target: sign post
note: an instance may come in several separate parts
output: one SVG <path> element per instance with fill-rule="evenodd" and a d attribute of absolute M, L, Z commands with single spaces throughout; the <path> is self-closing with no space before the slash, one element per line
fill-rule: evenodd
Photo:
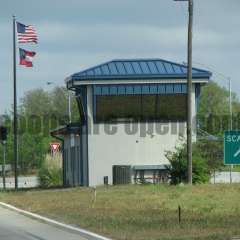
<path fill-rule="evenodd" d="M 6 190 L 6 176 L 5 172 L 6 158 L 6 141 L 4 141 L 3 144 L 3 156 L 2 171 L 3 186 L 3 189 Z"/>
<path fill-rule="evenodd" d="M 240 164 L 240 131 L 225 131 L 224 136 L 224 164 L 227 165 L 236 165 Z"/>
<path fill-rule="evenodd" d="M 5 172 L 6 156 L 6 144 L 7 136 L 8 132 L 6 127 L 2 126 L 0 126 L 0 142 L 2 143 L 3 147 L 3 155 L 2 170 L 3 187 L 4 191 L 6 188 L 6 181 Z"/>

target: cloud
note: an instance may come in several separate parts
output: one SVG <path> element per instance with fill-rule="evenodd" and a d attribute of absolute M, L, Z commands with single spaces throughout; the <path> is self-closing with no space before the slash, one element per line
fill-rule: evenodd
<path fill-rule="evenodd" d="M 50 21 L 57 21 L 62 23 L 67 22 L 76 22 L 84 24 L 91 23 L 102 23 L 106 24 L 110 22 L 114 24 L 125 23 L 135 23 L 144 24 L 148 23 L 152 25 L 154 24 L 163 26 L 170 22 L 174 23 L 175 21 L 174 17 L 166 18 L 166 13 L 170 16 L 175 16 L 180 13 L 175 2 L 167 0 L 152 0 L 151 2 L 144 0 L 123 0 L 119 1 L 115 0 L 70 0 L 66 1 L 62 0 L 43 0 L 39 1 L 23 0 L 20 1 L 16 0 L 9 0 L 2 4 L 3 12 L 1 13 L 0 18 L 6 19 L 10 17 L 13 12 L 17 16 L 19 20 L 23 20 L 33 22 Z M 181 24 L 178 20 L 175 24 Z"/>
<path fill-rule="evenodd" d="M 132 52 L 136 51 L 145 52 L 155 52 L 158 47 L 162 48 L 178 46 L 184 46 L 186 43 L 186 28 L 162 28 L 149 25 L 121 24 L 90 24 L 86 25 L 76 24 L 65 24 L 53 23 L 51 24 L 45 23 L 38 26 L 40 39 L 40 43 L 52 49 L 57 49 L 61 48 L 61 51 L 72 51 L 95 52 L 95 51 L 112 52 L 118 50 L 122 52 Z"/>

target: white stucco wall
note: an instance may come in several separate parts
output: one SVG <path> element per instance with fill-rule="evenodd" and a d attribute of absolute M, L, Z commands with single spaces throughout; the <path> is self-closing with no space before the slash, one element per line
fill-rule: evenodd
<path fill-rule="evenodd" d="M 167 164 L 169 163 L 165 156 L 166 151 L 170 151 L 174 150 L 175 146 L 181 143 L 184 136 L 186 136 L 186 123 L 175 123 L 175 127 L 173 127 L 173 123 L 169 123 L 161 124 L 163 123 L 133 124 L 129 125 L 138 129 L 138 131 L 133 134 L 126 134 L 126 124 L 122 123 L 108 125 L 106 124 L 93 124 L 92 95 L 92 89 L 90 85 L 88 88 L 88 123 L 89 127 L 88 146 L 89 174 L 89 186 L 103 185 L 103 176 L 108 176 L 110 185 L 112 182 L 112 165 L 156 165 Z M 195 109 L 195 89 L 193 89 L 192 96 L 192 110 L 193 118 L 196 114 Z M 112 127 L 116 129 L 116 133 L 111 135 L 107 133 L 106 128 L 112 128 Z M 93 134 L 93 127 L 99 128 L 99 134 Z M 145 126 L 152 130 L 151 130 L 145 135 L 143 130 Z M 159 129 L 168 129 L 167 133 L 163 134 L 159 133 Z M 177 130 L 173 130 L 177 127 Z M 139 131 L 141 127 L 142 131 Z"/>

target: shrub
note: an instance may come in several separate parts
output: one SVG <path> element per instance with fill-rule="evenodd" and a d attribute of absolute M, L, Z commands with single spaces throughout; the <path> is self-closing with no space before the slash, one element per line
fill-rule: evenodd
<path fill-rule="evenodd" d="M 187 161 L 187 149 L 186 144 L 185 144 L 180 147 L 176 148 L 176 152 L 168 152 L 167 151 L 166 156 L 170 162 L 171 166 L 172 167 L 168 167 L 171 177 L 171 184 L 176 184 L 183 183 L 187 182 L 187 168 L 188 170 Z M 205 183 L 209 181 L 210 177 L 210 176 L 207 163 L 203 157 L 202 157 L 200 152 L 196 144 L 193 144 L 192 166 L 193 170 L 192 172 L 193 174 L 193 179 L 192 179 L 194 184 L 199 183 Z"/>
<path fill-rule="evenodd" d="M 62 184 L 62 159 L 61 154 L 56 154 L 52 156 L 50 155 L 48 155 L 46 156 L 44 162 L 41 167 L 38 173 L 39 178 L 40 182 L 40 186 L 45 188 L 48 187 L 52 187 L 61 186 Z"/>
<path fill-rule="evenodd" d="M 221 170 L 224 167 L 223 160 L 224 155 L 223 150 L 224 149 L 223 144 L 223 139 L 220 137 L 219 136 L 220 140 L 218 141 L 212 141 L 202 140 L 197 142 L 197 148 L 198 148 L 201 155 L 206 161 L 208 166 L 209 171 L 213 173 L 213 172 Z"/>

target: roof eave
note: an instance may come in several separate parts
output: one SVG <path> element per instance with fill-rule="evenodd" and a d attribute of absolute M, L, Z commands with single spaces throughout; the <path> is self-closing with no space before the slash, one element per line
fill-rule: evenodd
<path fill-rule="evenodd" d="M 70 80 L 75 81 L 97 80 L 138 80 L 157 79 L 187 79 L 187 74 L 182 74 L 180 75 L 176 74 L 158 75 L 154 75 L 150 74 L 152 75 L 135 75 L 131 76 L 127 75 L 126 76 L 122 75 L 123 76 L 115 75 L 100 75 L 102 76 L 95 75 L 97 76 L 92 75 L 86 76 L 82 76 L 72 75 L 71 78 L 67 78 Z M 200 73 L 202 74 L 193 74 L 192 79 L 196 79 L 203 78 L 210 79 L 211 75 L 210 73 L 205 73 L 207 74 Z"/>

